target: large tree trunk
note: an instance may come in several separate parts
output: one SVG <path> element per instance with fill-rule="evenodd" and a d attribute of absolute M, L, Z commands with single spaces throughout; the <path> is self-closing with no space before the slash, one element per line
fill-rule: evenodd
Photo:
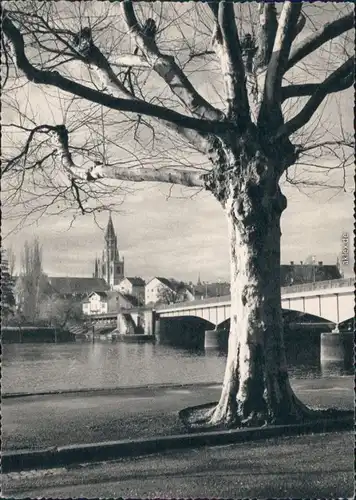
<path fill-rule="evenodd" d="M 280 273 L 280 217 L 287 203 L 278 186 L 278 178 L 273 173 L 267 177 L 267 165 L 262 165 L 254 160 L 244 168 L 245 174 L 243 181 L 235 175 L 228 176 L 225 195 L 221 201 L 227 217 L 230 240 L 231 280 L 231 324 L 229 338 L 228 356 L 222 392 L 219 403 L 211 414 L 210 423 L 215 424 L 221 423 L 235 425 L 262 425 L 266 423 L 284 423 L 288 421 L 298 421 L 305 413 L 306 409 L 295 396 L 289 384 L 283 340 L 283 328 L 281 306 Z"/>

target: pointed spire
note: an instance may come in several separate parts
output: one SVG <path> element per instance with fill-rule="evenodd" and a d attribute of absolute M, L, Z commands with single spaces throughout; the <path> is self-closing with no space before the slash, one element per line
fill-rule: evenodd
<path fill-rule="evenodd" d="M 110 213 L 107 227 L 105 235 L 105 239 L 111 239 L 115 238 L 115 232 L 114 227 L 111 216 L 111 213 Z"/>
<path fill-rule="evenodd" d="M 200 276 L 200 273 L 199 271 L 197 284 L 199 287 L 202 283 L 201 282 Z"/>

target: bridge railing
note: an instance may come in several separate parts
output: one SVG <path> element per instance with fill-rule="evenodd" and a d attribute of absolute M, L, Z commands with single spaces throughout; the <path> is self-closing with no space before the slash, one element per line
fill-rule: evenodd
<path fill-rule="evenodd" d="M 281 294 L 297 293 L 300 292 L 311 291 L 321 289 L 336 288 L 353 286 L 355 283 L 355 278 L 351 277 L 346 279 L 330 280 L 316 282 L 297 285 L 292 285 L 281 288 Z M 225 296 L 213 297 L 193 300 L 166 305 L 161 305 L 155 308 L 159 311 L 168 310 L 174 308 L 182 308 L 185 306 L 192 306 L 204 304 L 229 302 L 231 298 L 230 294 Z"/>
<path fill-rule="evenodd" d="M 229 302 L 231 299 L 231 295 L 226 295 L 224 296 L 214 297 L 192 300 L 193 301 L 178 302 L 173 304 L 165 305 L 161 305 L 156 308 L 156 309 L 160 311 L 163 310 L 170 309 L 173 307 L 181 307 L 185 305 L 192 306 L 196 305 L 214 303 Z"/>
<path fill-rule="evenodd" d="M 89 321 L 92 320 L 103 320 L 108 319 L 108 320 L 117 318 L 118 312 L 114 312 L 112 313 L 108 313 L 96 314 L 88 315 L 86 319 Z"/>
<path fill-rule="evenodd" d="M 296 285 L 292 285 L 285 287 L 281 287 L 281 293 L 284 294 L 295 293 L 299 292 L 312 291 L 322 289 L 336 288 L 353 286 L 355 283 L 355 278 L 345 278 L 347 279 L 329 280 L 316 282 Z"/>

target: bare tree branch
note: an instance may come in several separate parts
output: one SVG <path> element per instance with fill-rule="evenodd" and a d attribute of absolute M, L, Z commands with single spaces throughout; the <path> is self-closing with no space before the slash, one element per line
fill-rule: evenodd
<path fill-rule="evenodd" d="M 135 182 L 160 182 L 172 184 L 179 184 L 188 187 L 198 187 L 205 188 L 204 174 L 200 172 L 186 169 L 182 170 L 167 167 L 158 169 L 150 168 L 137 168 L 129 169 L 126 167 L 120 167 L 108 165 L 98 165 L 88 171 L 84 175 L 86 176 L 86 180 L 93 180 L 109 178 L 119 180 L 123 180 Z M 82 179 L 82 175 L 83 174 L 78 171 L 78 178 L 80 174 Z"/>
<path fill-rule="evenodd" d="M 111 62 L 111 66 L 116 67 L 121 67 L 142 68 L 146 69 L 150 68 L 150 66 L 146 59 L 143 56 L 131 54 L 121 54 L 114 60 L 116 61 Z"/>
<path fill-rule="evenodd" d="M 281 89 L 282 79 L 288 59 L 295 29 L 301 10 L 302 3 L 298 2 L 285 1 L 282 10 L 280 17 L 273 47 L 273 51 L 268 65 L 265 84 L 264 99 L 259 118 L 259 122 L 272 122 L 279 123 L 283 122 L 282 112 L 280 107 L 281 99 Z"/>
<path fill-rule="evenodd" d="M 140 27 L 133 8 L 132 2 L 127 0 L 121 3 L 124 19 L 130 32 L 134 37 L 137 45 L 145 55 L 148 62 L 158 75 L 162 77 L 169 86 L 171 90 L 178 98 L 182 103 L 193 115 L 211 120 L 221 120 L 225 117 L 222 112 L 214 107 L 203 98 L 195 89 L 183 72 L 179 67 L 172 56 L 163 55 L 158 49 L 155 38 L 146 36 Z"/>
<path fill-rule="evenodd" d="M 192 21 L 190 16 L 195 8 L 176 8 L 160 17 L 157 9 L 127 2 L 136 23 L 129 30 L 139 49 L 130 55 L 124 38 L 129 33 L 118 23 L 116 6 L 111 11 L 109 24 L 100 27 L 102 18 L 95 9 L 88 8 L 88 17 L 81 9 L 62 19 L 59 14 L 69 12 L 66 7 L 49 7 L 44 2 L 38 10 L 34 1 L 30 0 L 30 12 L 11 10 L 3 25 L 11 35 L 5 34 L 6 46 L 12 48 L 6 108 L 13 126 L 22 128 L 19 134 L 11 128 L 6 138 L 6 148 L 10 152 L 3 165 L 9 160 L 6 180 L 8 193 L 17 193 L 19 204 L 35 199 L 41 191 L 45 192 L 41 205 L 51 199 L 60 200 L 93 211 L 104 206 L 103 197 L 118 193 L 121 183 L 108 183 L 104 179 L 148 180 L 199 186 L 206 189 L 206 173 L 210 170 L 229 176 L 231 164 L 238 166 L 243 154 L 253 157 L 255 150 L 262 151 L 271 161 L 275 172 L 294 162 L 300 153 L 318 159 L 322 152 L 311 152 L 310 144 L 320 141 L 328 142 L 332 127 L 323 126 L 319 112 L 310 115 L 308 125 L 294 139 L 301 143 L 292 144 L 286 135 L 275 135 L 283 126 L 276 123 L 271 127 L 268 121 L 281 118 L 283 100 L 295 97 L 308 97 L 301 102 L 292 100 L 283 107 L 284 116 L 290 116 L 294 106 L 299 111 L 307 100 L 313 102 L 318 95 L 321 99 L 320 87 L 331 94 L 351 85 L 351 73 L 342 73 L 327 90 L 324 83 L 301 83 L 300 75 L 292 74 L 290 85 L 281 86 L 281 79 L 289 60 L 278 50 L 273 53 L 273 46 L 277 47 L 277 14 L 273 4 L 265 2 L 259 5 L 260 25 L 256 39 L 256 20 L 248 6 L 246 18 L 234 15 L 233 4 L 215 2 L 197 9 Z M 274 108 L 264 115 L 266 120 L 251 137 L 220 112 L 218 120 L 195 120 L 199 113 L 206 118 L 201 103 L 202 95 L 198 94 L 198 106 L 193 119 L 182 112 L 181 102 L 193 114 L 186 102 L 191 103 L 196 94 L 183 72 L 187 60 L 195 59 L 189 70 L 217 102 L 221 103 L 221 86 L 229 77 L 229 73 L 216 75 L 212 57 L 199 62 L 196 58 L 212 52 L 206 45 L 211 35 L 211 16 L 207 15 L 209 8 L 214 11 L 216 52 L 232 65 L 241 58 L 248 81 L 246 85 L 254 118 L 259 116 L 268 65 L 273 58 L 281 71 L 274 73 L 274 84 L 280 87 L 280 95 L 275 96 Z M 66 123 L 73 145 L 67 146 L 68 157 L 57 147 L 57 159 L 44 141 L 27 139 L 33 128 L 47 122 L 51 113 L 54 123 Z M 305 17 L 301 12 L 292 19 L 292 3 L 286 1 L 279 25 L 279 43 L 286 51 L 305 23 Z M 195 149 L 207 156 L 203 161 L 195 154 L 176 161 L 175 155 L 186 154 L 182 150 L 185 143 L 176 136 L 154 127 L 156 121 L 189 141 Z M 152 71 L 131 72 L 132 85 L 125 89 L 120 68 L 154 69 L 161 78 L 151 77 Z M 148 20 L 154 22 L 146 13 L 151 11 L 157 22 L 158 41 L 146 34 L 145 27 Z M 330 65 L 339 54 L 348 52 L 346 36 L 344 46 L 335 41 L 330 51 Z M 47 99 L 48 109 L 35 110 L 38 98 L 30 96 L 32 90 Z M 92 77 L 97 71 L 105 76 L 103 84 L 96 87 Z M 311 60 L 309 70 L 316 82 L 315 71 L 325 69 Z M 81 41 L 80 36 L 87 28 L 93 36 Z M 140 9 L 143 22 L 142 28 L 138 23 L 135 15 Z M 246 65 L 247 47 L 253 56 Z M 248 34 L 253 41 L 253 51 L 247 43 Z M 55 65 L 61 65 L 61 74 L 53 71 Z M 25 72 L 13 71 L 12 62 Z M 76 36 L 84 45 L 72 44 Z M 189 179 L 180 176 L 186 167 Z M 309 146 L 309 154 L 301 148 L 301 144 Z M 71 181 L 62 175 L 63 166 Z M 235 73 L 228 83 L 233 88 Z M 257 88 L 257 105 L 252 99 Z M 23 93 L 13 98 L 12 90 Z M 238 95 L 231 93 L 231 104 Z M 316 127 L 322 129 L 321 135 L 316 134 Z M 185 21 L 187 32 L 181 30 Z M 106 16 L 111 9 L 103 8 Z M 80 161 L 75 160 L 77 154 L 82 156 Z M 240 110 L 236 99 L 236 114 Z M 328 154 L 326 144 L 322 153 Z M 32 82 L 42 84 L 34 88 Z M 243 8 L 237 7 L 243 17 Z M 82 62 L 87 66 L 83 73 Z M 87 207 L 92 202 L 96 208 Z M 53 102 L 58 109 L 51 108 Z"/>
<path fill-rule="evenodd" d="M 82 214 L 84 215 L 85 213 L 85 209 L 82 202 L 80 194 L 80 189 L 74 178 L 72 178 L 71 181 L 71 187 L 74 197 L 77 202 Z"/>
<path fill-rule="evenodd" d="M 113 95 L 116 96 L 117 91 L 133 99 L 143 102 L 134 95 L 132 90 L 130 93 L 120 81 L 112 69 L 111 64 L 100 50 L 94 43 L 91 36 L 91 32 L 88 32 L 88 35 L 84 41 L 82 36 L 80 47 L 78 45 L 78 50 L 81 55 L 89 65 L 94 65 L 100 73 L 102 80 L 114 89 Z M 211 142 L 206 135 L 191 129 L 187 129 L 176 123 L 165 121 L 165 125 L 179 134 L 183 136 L 202 153 L 207 153 L 211 147 Z M 134 55 L 132 57 L 133 63 L 138 56 Z M 129 64 L 129 56 L 126 56 L 127 64 Z M 77 37 L 81 37 L 79 33 Z"/>
<path fill-rule="evenodd" d="M 203 50 L 205 51 L 198 52 L 194 52 L 190 53 L 188 58 L 186 62 L 185 61 L 185 65 L 187 64 L 191 61 L 198 58 L 207 56 L 215 54 L 216 53 L 212 50 Z"/>
<path fill-rule="evenodd" d="M 259 13 L 259 27 L 257 35 L 257 43 L 258 47 L 256 55 L 256 69 L 265 67 L 269 62 L 272 52 L 278 25 L 275 3 L 271 2 L 272 3 L 262 3 L 258 5 Z"/>
<path fill-rule="evenodd" d="M 210 5 L 215 15 L 219 32 L 215 38 L 216 49 L 219 54 L 224 81 L 228 112 L 228 117 L 235 121 L 239 121 L 243 127 L 247 128 L 251 120 L 245 78 L 245 72 L 238 33 L 235 20 L 234 3 L 223 1 L 219 3 L 218 13 L 214 4 Z"/>
<path fill-rule="evenodd" d="M 305 57 L 312 53 L 318 48 L 328 41 L 353 28 L 354 24 L 354 12 L 351 13 L 330 23 L 326 23 L 322 28 L 305 39 L 292 50 L 287 64 L 285 70 L 285 72 Z"/>
<path fill-rule="evenodd" d="M 4 33 L 13 44 L 17 65 L 25 74 L 29 81 L 39 84 L 44 84 L 54 86 L 70 93 L 112 109 L 147 115 L 165 120 L 177 125 L 202 132 L 209 133 L 217 133 L 225 131 L 232 126 L 230 123 L 204 119 L 193 118 L 163 107 L 134 99 L 121 99 L 89 88 L 66 78 L 61 75 L 56 71 L 48 71 L 35 68 L 29 61 L 25 54 L 23 37 L 5 11 L 2 25 Z"/>
<path fill-rule="evenodd" d="M 53 143 L 58 147 L 58 152 L 61 156 L 62 163 L 66 171 L 71 175 L 72 179 L 78 179 L 86 181 L 95 181 L 101 179 L 109 179 L 124 180 L 136 182 L 162 182 L 174 184 L 180 184 L 189 187 L 205 187 L 204 174 L 193 170 L 180 170 L 173 168 L 136 168 L 122 167 L 115 165 L 97 163 L 94 167 L 87 169 L 76 165 L 69 150 L 69 142 L 68 131 L 64 125 L 58 126 L 47 126 L 51 133 Z"/>
<path fill-rule="evenodd" d="M 188 140 L 191 145 L 198 151 L 204 154 L 208 154 L 211 150 L 213 146 L 214 138 L 212 134 L 203 133 L 193 129 L 185 128 L 181 126 L 176 123 L 166 121 L 162 121 L 166 127 L 174 131 Z"/>
<path fill-rule="evenodd" d="M 302 84 L 295 84 L 284 86 L 282 88 L 282 101 L 283 101 L 289 98 L 303 97 L 312 95 L 319 89 L 323 82 L 318 83 Z M 353 76 L 351 72 L 350 74 L 343 78 L 340 78 L 340 81 L 330 88 L 328 94 L 338 92 L 346 89 L 352 86 L 353 82 Z"/>
<path fill-rule="evenodd" d="M 24 146 L 20 153 L 7 162 L 3 169 L 2 167 L 1 170 L 1 176 L 2 176 L 12 168 L 12 166 L 16 164 L 20 159 L 24 158 L 24 164 L 26 161 L 26 157 L 30 147 L 31 142 L 34 136 L 37 132 L 48 132 L 49 129 L 47 125 L 41 125 L 36 127 L 31 130 L 27 140 L 26 141 Z"/>
<path fill-rule="evenodd" d="M 87 64 L 96 66 L 100 74 L 101 79 L 105 84 L 114 86 L 120 93 L 129 98 L 135 98 L 132 92 L 128 91 L 125 86 L 121 82 L 112 69 L 107 59 L 100 50 L 93 42 L 91 30 L 89 27 L 84 27 L 74 38 L 74 44 L 77 50 Z"/>
<path fill-rule="evenodd" d="M 328 77 L 325 80 L 322 84 L 317 87 L 315 91 L 299 113 L 285 124 L 277 130 L 276 138 L 288 137 L 307 123 L 327 95 L 337 90 L 334 89 L 339 89 L 341 80 L 348 88 L 353 84 L 354 78 L 354 57 L 351 57 Z"/>
<path fill-rule="evenodd" d="M 355 141 L 350 137 L 348 138 L 337 140 L 332 140 L 320 142 L 310 145 L 303 145 L 297 146 L 297 148 L 300 153 L 305 153 L 309 151 L 326 147 L 329 147 L 329 151 L 334 151 L 334 148 L 337 147 L 339 148 L 344 146 L 349 148 L 354 149 L 354 143 Z"/>
<path fill-rule="evenodd" d="M 293 34 L 293 40 L 301 33 L 305 26 L 306 22 L 306 18 L 302 12 L 300 12 L 300 15 Z"/>

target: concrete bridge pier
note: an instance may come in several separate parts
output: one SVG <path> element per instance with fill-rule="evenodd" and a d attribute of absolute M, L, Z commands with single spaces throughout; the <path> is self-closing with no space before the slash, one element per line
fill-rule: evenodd
<path fill-rule="evenodd" d="M 147 309 L 143 311 L 144 330 L 144 334 L 149 335 L 154 335 L 155 325 L 156 316 L 157 316 L 155 311 L 151 309 Z"/>
<path fill-rule="evenodd" d="M 164 321 L 155 310 L 146 310 L 144 313 L 144 333 L 147 335 L 154 335 L 155 339 L 155 342 L 159 344 L 162 343 L 164 335 L 165 327 Z"/>
<path fill-rule="evenodd" d="M 155 342 L 158 344 L 162 344 L 164 340 L 165 336 L 164 334 L 165 332 L 165 327 L 164 320 L 162 319 L 157 315 L 155 315 L 154 322 L 154 330 Z"/>
<path fill-rule="evenodd" d="M 345 374 L 352 373 L 354 362 L 354 332 L 340 332 L 337 327 L 334 331 L 321 334 L 320 349 L 320 359 L 322 375 L 339 374 Z"/>
<path fill-rule="evenodd" d="M 212 330 L 206 330 L 204 337 L 204 350 L 226 350 L 228 342 L 228 330 L 222 329 L 217 327 Z"/>
<path fill-rule="evenodd" d="M 204 342 L 204 349 L 219 349 L 219 333 L 217 329 L 213 329 L 215 330 L 207 330 L 205 331 Z"/>

